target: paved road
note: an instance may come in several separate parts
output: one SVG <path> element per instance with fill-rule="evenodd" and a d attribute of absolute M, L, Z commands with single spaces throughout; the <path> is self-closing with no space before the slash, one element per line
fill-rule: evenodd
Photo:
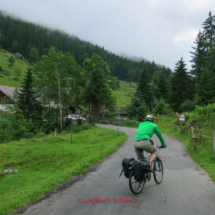
<path fill-rule="evenodd" d="M 136 157 L 133 146 L 133 140 L 137 130 L 133 129 L 120 127 L 120 130 L 125 132 L 130 136 L 121 148 L 107 159 L 94 171 L 90 173 L 67 189 L 53 194 L 48 198 L 28 208 L 24 213 L 26 215 L 82 215 L 104 215 L 119 214 L 128 215 L 132 214 L 169 215 L 215 215 L 215 185 L 211 180 L 207 173 L 195 162 L 190 157 L 187 153 L 184 146 L 181 142 L 166 135 L 164 137 L 168 147 L 161 150 L 161 156 L 164 166 L 164 178 L 162 183 L 158 185 L 152 180 L 146 183 L 144 190 L 140 195 L 136 196 L 132 194 L 129 188 L 128 181 L 124 176 L 120 178 L 118 177 L 121 169 L 121 162 L 124 157 Z M 91 204 L 83 201 L 89 199 L 96 197 L 102 199 L 109 198 L 112 202 Z M 137 198 L 137 203 L 114 203 L 114 198 Z M 99 125 L 103 127 L 116 129 L 116 126 L 104 125 Z M 153 139 L 155 144 L 159 144 L 158 138 L 154 135 Z M 77 198 L 82 198 L 82 203 L 77 202 Z"/>

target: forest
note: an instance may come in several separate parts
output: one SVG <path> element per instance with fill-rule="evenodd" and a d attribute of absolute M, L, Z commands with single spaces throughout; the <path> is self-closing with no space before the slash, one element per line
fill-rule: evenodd
<path fill-rule="evenodd" d="M 133 81 L 137 82 L 143 67 L 147 69 L 147 76 L 150 81 L 155 71 L 159 70 L 163 71 L 167 78 L 171 74 L 171 69 L 167 67 L 156 64 L 153 60 L 152 62 L 142 59 L 139 62 L 129 59 L 123 57 L 110 52 L 101 47 L 92 44 L 86 41 L 82 41 L 77 37 L 58 30 L 49 29 L 43 26 L 25 21 L 0 13 L 0 22 L 1 42 L 1 46 L 5 49 L 13 53 L 17 52 L 21 54 L 26 58 L 32 61 L 35 61 L 43 55 L 47 55 L 49 50 L 52 46 L 56 47 L 57 51 L 67 52 L 71 53 L 79 65 L 82 66 L 85 59 L 87 58 L 91 58 L 93 54 L 97 54 L 102 57 L 105 62 L 107 62 L 109 68 L 112 76 L 116 76 L 120 80 L 127 81 Z M 36 52 L 36 59 L 35 56 L 35 50 Z"/>
<path fill-rule="evenodd" d="M 135 94 L 131 97 L 131 103 L 126 107 L 129 118 L 141 122 L 148 113 L 159 114 L 172 115 L 176 112 L 192 111 L 197 106 L 207 105 L 215 102 L 215 78 L 214 74 L 215 68 L 215 18 L 210 11 L 207 18 L 202 24 L 202 29 L 197 35 L 191 56 L 192 68 L 190 71 L 187 70 L 185 61 L 181 57 L 175 64 L 174 72 L 163 66 L 144 60 L 137 62 L 111 53 L 102 48 L 59 31 L 50 29 L 0 14 L 0 42 L 1 48 L 14 53 L 20 52 L 29 62 L 30 66 L 22 85 L 22 90 L 16 93 L 17 99 L 17 107 L 10 113 L 1 113 L 0 125 L 2 141 L 6 141 L 6 137 L 11 140 L 26 137 L 31 137 L 39 133 L 43 133 L 47 134 L 51 132 L 57 127 L 60 133 L 68 127 L 63 120 L 64 110 L 71 106 L 81 105 L 86 113 L 96 116 L 106 117 L 110 118 L 116 116 L 117 112 L 114 108 L 116 103 L 116 99 L 113 95 L 113 91 L 119 88 L 119 80 L 127 81 L 132 87 L 132 82 L 136 82 L 137 86 Z M 54 102 L 58 106 L 54 111 L 50 104 Z M 8 62 L 13 65 L 12 57 Z"/>

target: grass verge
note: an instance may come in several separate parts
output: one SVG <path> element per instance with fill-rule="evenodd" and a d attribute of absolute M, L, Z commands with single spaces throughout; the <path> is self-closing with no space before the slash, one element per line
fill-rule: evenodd
<path fill-rule="evenodd" d="M 30 202 L 40 199 L 46 194 L 56 190 L 59 185 L 74 176 L 85 172 L 94 164 L 99 162 L 104 158 L 113 153 L 122 145 L 127 138 L 127 134 L 120 132 L 118 136 L 117 131 L 94 126 L 89 129 L 72 135 L 72 145 L 71 142 L 71 134 L 53 136 L 52 134 L 45 137 L 30 139 L 24 139 L 19 141 L 15 141 L 5 144 L 0 144 L 0 157 L 1 161 L 0 168 L 0 214 L 5 215 L 17 210 L 18 208 L 26 206 Z M 2 172 L 6 169 L 18 170 L 18 173 L 6 174 L 5 176 Z"/>
<path fill-rule="evenodd" d="M 192 134 L 191 130 L 187 127 L 183 127 L 181 133 L 180 126 L 173 124 L 177 121 L 178 117 L 176 115 L 175 117 L 159 116 L 157 124 L 159 125 L 160 123 L 160 129 L 162 133 L 175 137 L 182 141 L 185 145 L 187 150 L 192 158 L 202 167 L 207 171 L 213 181 L 215 182 L 215 155 L 213 152 L 213 138 L 208 138 L 204 137 L 201 139 L 192 139 Z M 212 130 L 209 134 L 206 128 L 202 128 L 202 134 L 208 137 L 213 137 L 213 132 Z M 199 130 L 193 133 L 199 134 Z"/>

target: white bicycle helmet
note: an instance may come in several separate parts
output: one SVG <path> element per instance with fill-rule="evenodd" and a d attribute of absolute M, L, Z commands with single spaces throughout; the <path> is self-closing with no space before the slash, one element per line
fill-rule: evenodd
<path fill-rule="evenodd" d="M 155 116 L 151 115 L 147 115 L 146 118 L 147 121 L 151 121 L 152 122 L 156 119 Z"/>

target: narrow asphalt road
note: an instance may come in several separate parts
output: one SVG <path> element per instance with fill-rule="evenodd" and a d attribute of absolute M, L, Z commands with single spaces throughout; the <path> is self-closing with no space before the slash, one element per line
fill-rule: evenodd
<path fill-rule="evenodd" d="M 164 166 L 164 176 L 163 181 L 159 186 L 155 183 L 153 177 L 151 181 L 146 183 L 145 187 L 142 193 L 136 196 L 132 194 L 129 188 L 128 181 L 124 176 L 118 177 L 121 170 L 121 162 L 124 157 L 136 157 L 133 146 L 133 142 L 137 129 L 126 128 L 120 127 L 120 130 L 125 132 L 130 137 L 121 148 L 102 163 L 95 171 L 88 173 L 85 177 L 66 189 L 53 194 L 38 203 L 31 206 L 22 214 L 27 215 L 80 215 L 84 214 L 93 215 L 104 215 L 119 214 L 128 215 L 132 214 L 169 215 L 215 215 L 215 185 L 211 180 L 206 171 L 190 158 L 185 149 L 183 143 L 169 136 L 163 135 L 168 147 L 160 151 L 160 157 L 162 158 Z M 103 199 L 108 198 L 110 199 L 108 203 L 97 203 L 93 204 L 83 202 L 93 198 Z M 137 199 L 137 203 L 133 202 L 132 203 L 114 202 L 114 198 L 119 200 L 128 198 Z M 107 128 L 117 129 L 116 126 L 106 125 L 98 125 Z M 159 145 L 159 141 L 154 134 L 153 139 L 156 145 Z M 82 202 L 77 201 L 78 198 L 82 198 Z"/>

